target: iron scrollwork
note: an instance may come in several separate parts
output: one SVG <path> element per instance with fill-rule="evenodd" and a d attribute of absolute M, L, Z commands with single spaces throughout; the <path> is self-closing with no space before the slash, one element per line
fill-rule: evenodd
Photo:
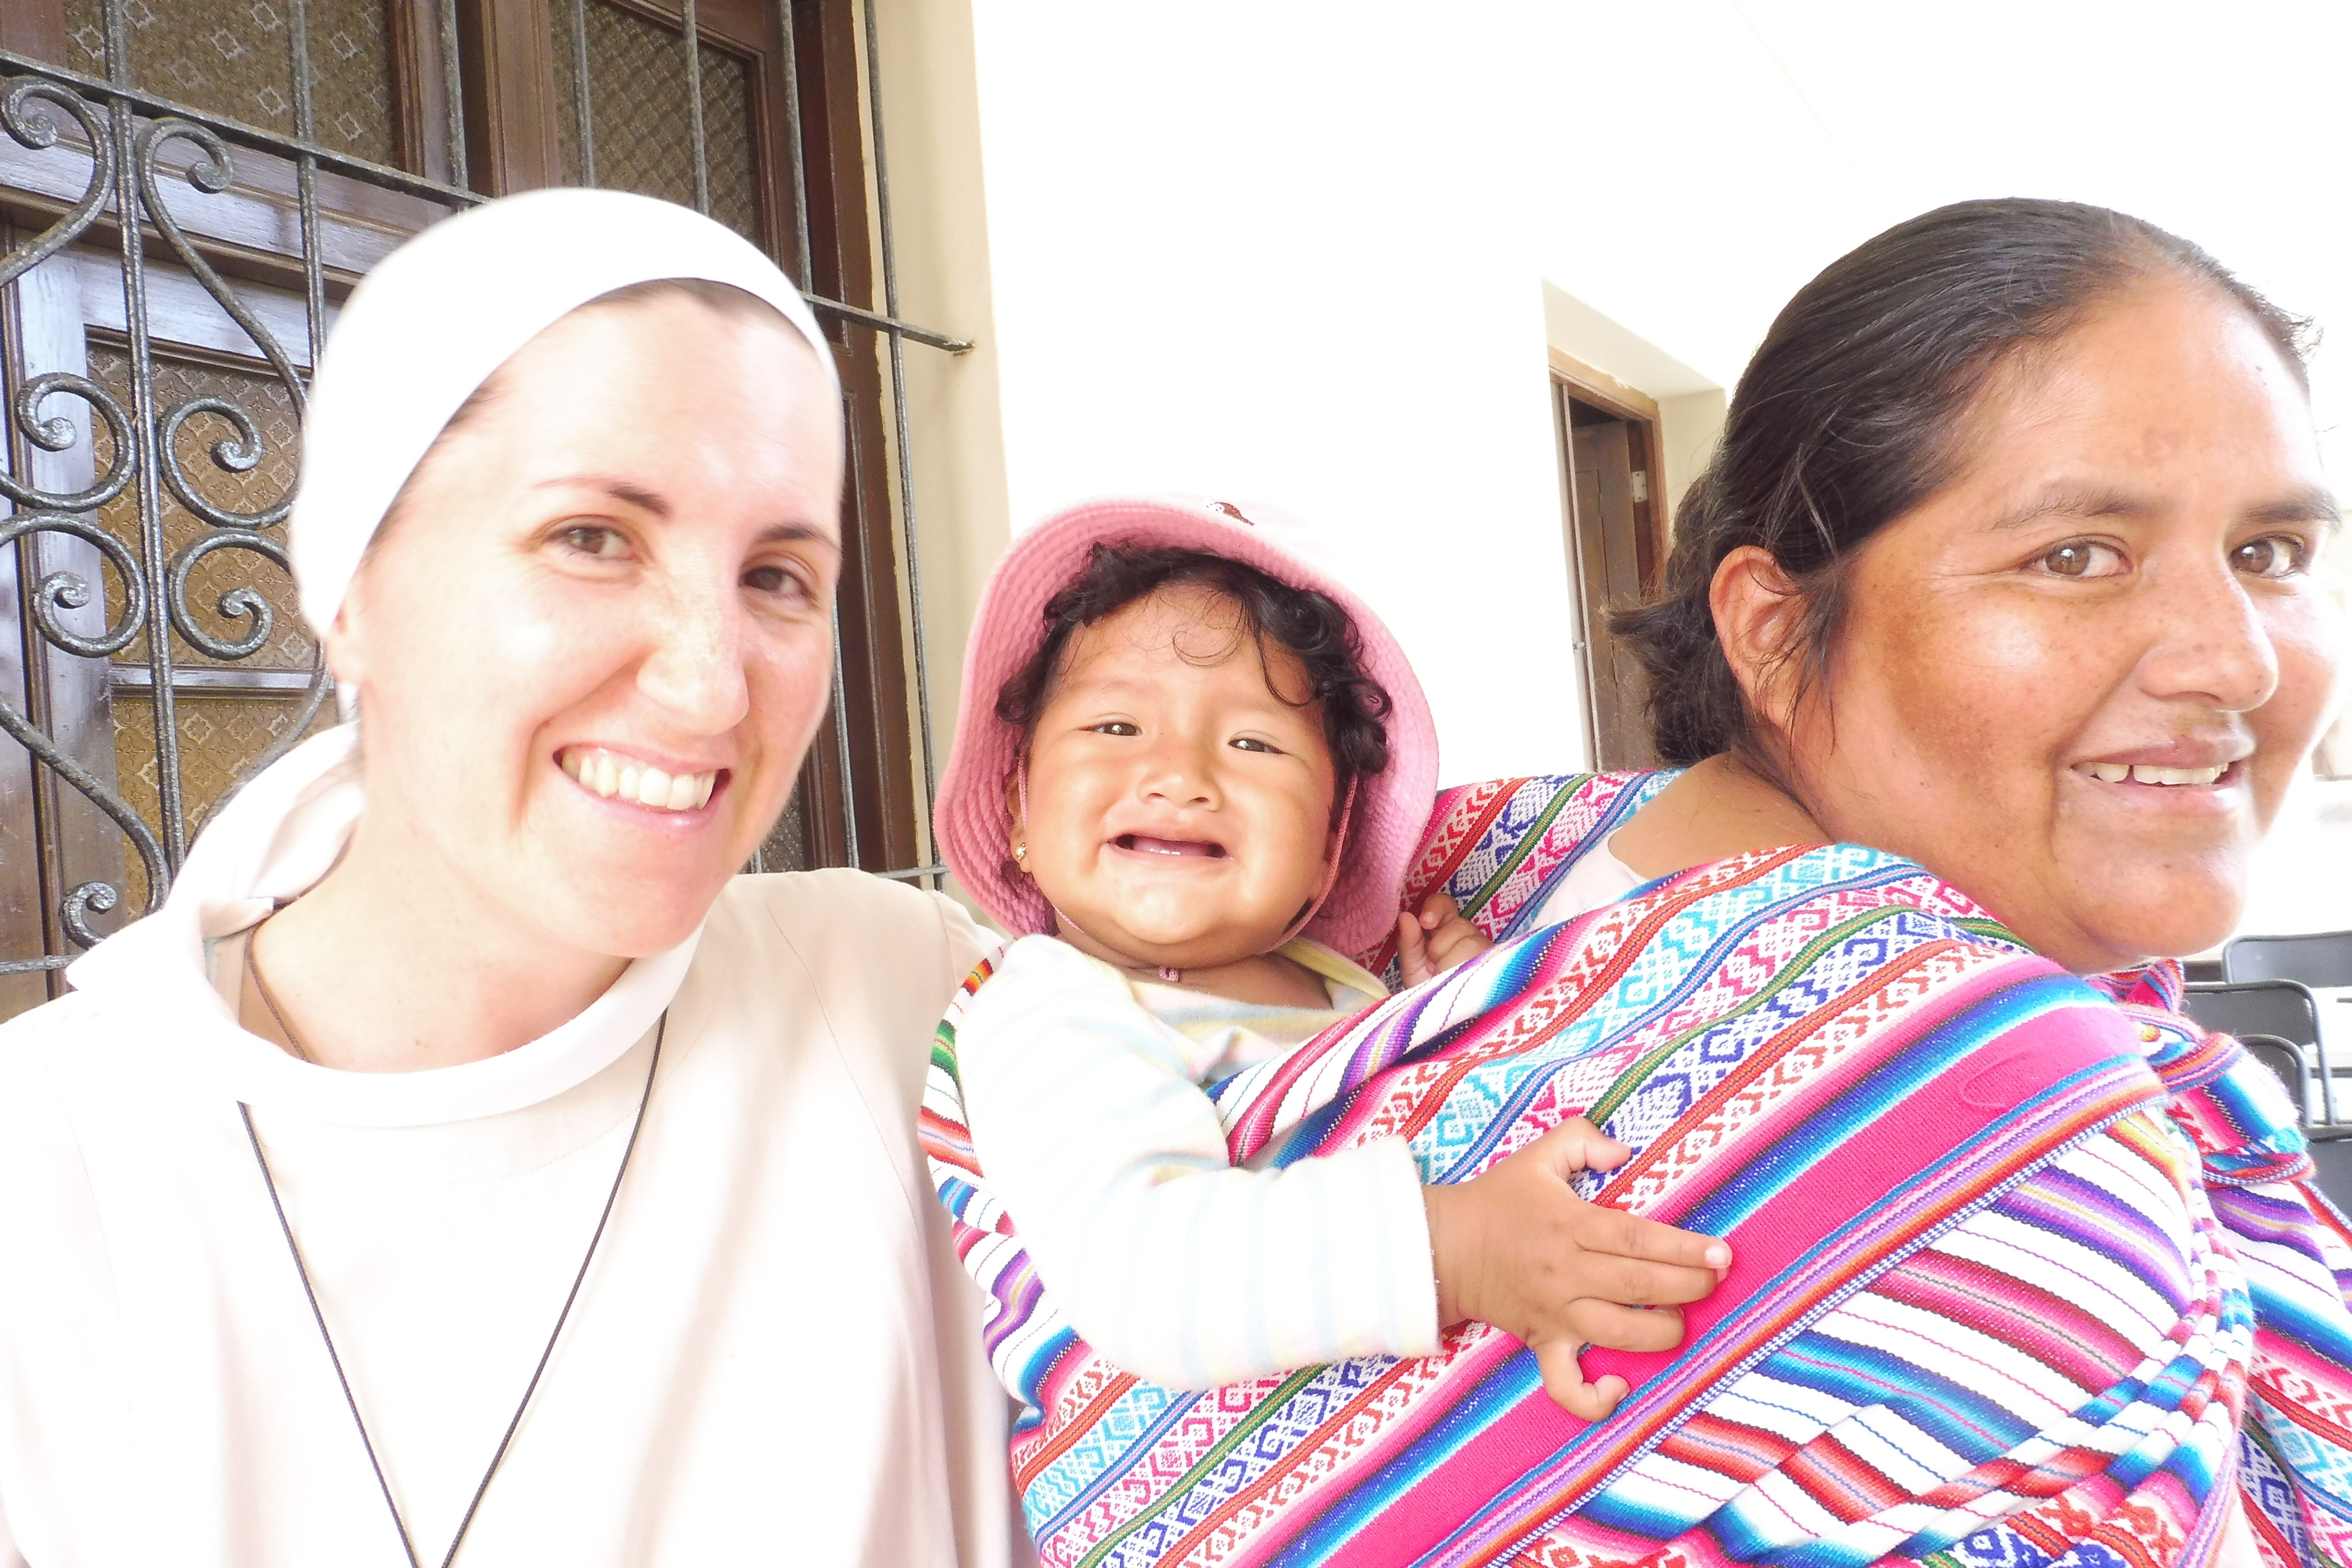
<path fill-rule="evenodd" d="M 0 698 L 0 731 L 26 750 L 38 771 L 87 801 L 119 831 L 146 885 L 142 914 L 157 908 L 184 853 L 187 833 L 175 708 L 176 643 L 219 665 L 254 658 L 270 646 L 278 626 L 269 598 L 251 586 L 232 586 L 205 608 L 236 632 L 210 630 L 192 601 L 192 578 L 202 563 L 228 552 L 257 557 L 279 573 L 289 565 L 281 528 L 292 507 L 290 490 L 248 511 L 221 503 L 182 458 L 183 432 L 226 427 L 203 448 L 220 475 L 250 475 L 269 452 L 264 423 L 232 397 L 204 392 L 159 408 L 144 252 L 160 237 L 163 251 L 233 321 L 281 385 L 298 419 L 307 391 L 293 358 L 184 229 L 177 204 L 230 191 L 237 174 L 229 137 L 310 168 L 304 145 L 184 113 L 155 113 L 110 69 L 109 84 L 15 60 L 30 71 L 0 88 L 0 129 L 27 152 L 89 160 L 88 180 L 79 197 L 38 235 L 0 257 L 0 291 L 78 244 L 110 239 L 120 251 L 125 318 L 127 399 L 87 374 L 6 366 L 5 426 L 27 451 L 66 456 L 87 444 L 90 481 L 77 488 L 47 488 L 12 463 L 0 462 L 0 552 L 36 570 L 38 541 L 72 541 L 91 553 L 120 591 L 104 595 L 87 570 L 52 563 L 24 599 L 39 658 L 112 659 L 136 649 L 147 667 L 143 683 L 153 704 L 160 822 L 149 820 L 109 781 L 11 698 Z M 59 879 L 46 866 L 58 938 L 38 956 L 0 953 L 0 975 L 59 968 L 105 934 L 92 921 L 124 906 L 123 888 L 109 878 Z M 249 773 L 272 760 L 309 727 L 332 686 L 322 658 L 315 658 L 284 738 L 247 766 Z M 323 282 L 314 205 L 305 203 L 301 257 L 311 299 L 320 298 Z M 171 503 L 198 521 L 202 532 L 167 552 L 163 521 Z M 109 526 L 100 510 L 128 497 L 136 508 L 131 526 Z M 109 625 L 92 631 L 85 612 L 111 597 L 120 607 Z M 178 169 L 162 155 L 175 142 L 194 153 Z M 101 465 L 94 443 L 102 424 L 111 447 Z"/>

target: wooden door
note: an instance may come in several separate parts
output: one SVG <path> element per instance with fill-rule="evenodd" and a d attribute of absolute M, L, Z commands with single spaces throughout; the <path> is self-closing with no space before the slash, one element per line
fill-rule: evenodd
<path fill-rule="evenodd" d="M 1595 766 L 1611 771 L 1655 766 L 1646 712 L 1647 681 L 1638 661 L 1610 627 L 1611 613 L 1641 605 L 1655 588 L 1663 552 L 1656 534 L 1662 501 L 1654 499 L 1656 422 L 1612 398 L 1612 407 L 1575 384 L 1555 380 L 1555 401 L 1561 453 L 1570 562 L 1578 609 L 1577 663 L 1588 716 L 1588 738 Z"/>

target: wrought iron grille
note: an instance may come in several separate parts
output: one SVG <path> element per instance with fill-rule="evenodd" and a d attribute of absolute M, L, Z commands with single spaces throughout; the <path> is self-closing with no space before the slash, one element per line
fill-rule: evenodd
<path fill-rule="evenodd" d="M 133 69 L 133 32 L 156 21 L 142 0 L 23 0 L 55 6 L 78 50 L 0 48 L 0 390 L 7 440 L 0 454 L 0 726 L 23 755 L 0 754 L 0 1017 L 40 999 L 74 956 L 163 899 L 203 816 L 236 781 L 192 776 L 188 717 L 226 692 L 268 700 L 268 718 L 240 720 L 265 740 L 238 777 L 267 765 L 320 721 L 332 679 L 293 608 L 282 527 L 292 500 L 287 450 L 337 298 L 406 232 L 526 179 L 480 176 L 488 139 L 482 63 L 467 58 L 457 0 L 388 0 L 410 69 L 430 74 L 398 128 L 370 127 L 345 110 L 321 139 L 312 20 L 328 0 L 274 0 L 247 9 L 285 47 L 283 125 L 267 85 L 247 94 L 268 112 L 241 117 L 158 92 Z M 920 796 L 886 842 L 919 850 L 879 874 L 937 882 L 926 826 L 936 771 L 903 365 L 907 342 L 959 354 L 971 344 L 899 319 L 874 16 L 856 9 L 861 101 L 818 130 L 857 125 L 872 232 L 845 253 L 872 258 L 877 310 L 816 288 L 797 40 L 810 26 L 810 0 L 773 0 L 789 179 L 789 222 L 761 216 L 740 124 L 712 126 L 706 95 L 747 92 L 747 73 L 769 68 L 713 47 L 687 0 L 551 0 L 561 58 L 551 58 L 563 122 L 548 178 L 654 188 L 768 239 L 835 337 L 837 355 L 870 359 L 887 421 L 870 464 L 881 481 L 880 521 L 845 540 L 885 603 L 864 613 L 908 642 L 861 672 L 867 690 L 906 703 Z M 682 60 L 685 164 L 657 178 L 597 142 L 643 95 L 601 102 L 593 28 Z M 858 866 L 864 796 L 906 786 L 886 745 L 855 757 L 837 635 L 830 762 L 804 770 L 795 811 L 824 783 L 839 829 L 812 858 Z M 72 319 L 75 354 L 51 354 L 59 307 Z M 407 170 L 351 150 L 396 145 Z M 331 53 L 362 52 L 338 26 Z"/>

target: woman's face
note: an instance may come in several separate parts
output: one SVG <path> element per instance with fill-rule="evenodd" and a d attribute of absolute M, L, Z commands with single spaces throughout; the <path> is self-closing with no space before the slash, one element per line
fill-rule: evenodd
<path fill-rule="evenodd" d="M 2317 458 L 2309 406 L 2293 374 L 2256 324 L 2211 287 L 2156 278 L 2133 287 L 2040 356 L 1995 379 L 1966 431 L 1972 455 L 1956 481 L 1874 536 L 1857 555 L 1825 701 L 1809 702 L 1795 728 L 1792 763 L 1808 804 L 1834 836 L 1908 854 L 1979 900 L 2033 947 L 2080 973 L 2197 952 L 2225 939 L 2237 922 L 2252 852 L 2314 742 L 2329 703 L 2344 633 L 2320 567 L 2336 517 Z"/>
<path fill-rule="evenodd" d="M 329 646 L 338 677 L 361 689 L 370 823 L 415 842 L 444 877 L 467 883 L 485 902 L 572 947 L 624 957 L 659 952 L 684 940 L 781 811 L 830 693 L 830 608 L 839 567 L 839 415 L 813 350 L 781 321 L 719 312 L 685 297 L 578 310 L 530 341 L 427 455 L 355 581 Z"/>

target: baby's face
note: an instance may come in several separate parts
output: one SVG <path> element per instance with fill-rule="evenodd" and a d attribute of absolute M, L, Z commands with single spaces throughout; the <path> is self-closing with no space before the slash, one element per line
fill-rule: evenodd
<path fill-rule="evenodd" d="M 1204 588 L 1178 584 L 1140 600 L 1072 637 L 1032 739 L 1026 784 L 1028 822 L 1015 822 L 1012 843 L 1027 847 L 1021 862 L 1063 916 L 1061 938 L 1120 965 L 1194 968 L 1232 962 L 1272 950 L 1321 886 L 1331 843 L 1335 771 L 1323 733 L 1320 704 L 1293 706 L 1309 689 L 1296 656 L 1269 641 L 1264 661 L 1232 602 Z"/>

